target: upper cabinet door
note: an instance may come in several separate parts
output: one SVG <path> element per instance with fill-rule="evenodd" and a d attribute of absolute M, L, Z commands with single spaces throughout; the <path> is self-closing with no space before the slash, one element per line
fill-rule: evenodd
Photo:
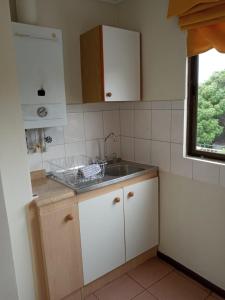
<path fill-rule="evenodd" d="M 64 67 L 63 62 L 63 58 L 62 35 L 60 30 L 53 29 L 17 23 L 13 23 L 14 40 L 16 51 L 17 70 L 20 87 L 21 99 L 21 104 L 42 104 L 65 103 Z"/>
<path fill-rule="evenodd" d="M 123 202 L 123 192 L 121 189 L 79 203 L 79 216 L 80 220 L 81 242 L 83 264 L 84 280 L 84 284 L 87 284 L 91 282 L 125 263 L 124 227 Z"/>
<path fill-rule="evenodd" d="M 140 49 L 140 34 L 141 33 L 108 26 L 102 26 L 103 36 L 103 46 L 104 68 L 105 101 L 137 101 L 141 99 L 141 95 L 140 80 L 141 76 L 140 71 L 141 67 L 140 56 L 141 58 Z"/>
<path fill-rule="evenodd" d="M 125 230 L 126 252 L 126 260 L 128 261 L 141 254 L 145 252 L 158 244 L 158 178 L 154 178 L 149 180 L 132 185 L 124 188 L 124 201 L 125 223 Z"/>
<path fill-rule="evenodd" d="M 81 35 L 80 39 L 81 51 L 81 66 L 82 84 L 83 102 L 116 101 L 137 101 L 141 100 L 141 53 L 140 41 L 141 43 L 140 33 L 119 28 L 107 26 L 99 26 Z"/>

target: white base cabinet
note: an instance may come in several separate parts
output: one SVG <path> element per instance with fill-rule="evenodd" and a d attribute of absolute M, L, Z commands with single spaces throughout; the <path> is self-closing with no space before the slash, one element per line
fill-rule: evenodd
<path fill-rule="evenodd" d="M 79 203 L 79 211 L 82 255 L 83 263 L 84 281 L 85 285 L 93 281 L 139 255 L 158 245 L 158 177 L 140 182 L 88 200 Z"/>
<path fill-rule="evenodd" d="M 158 244 L 158 178 L 154 178 L 149 180 L 138 183 L 134 185 L 130 186 L 124 188 L 124 205 L 125 227 L 126 253 L 126 262 L 145 252 Z"/>
<path fill-rule="evenodd" d="M 121 265 L 125 263 L 124 227 L 123 202 L 123 190 L 120 189 L 98 197 L 79 203 L 79 216 L 80 220 L 81 242 L 83 264 L 84 280 L 84 284 L 87 284 L 92 281 L 111 271 Z"/>

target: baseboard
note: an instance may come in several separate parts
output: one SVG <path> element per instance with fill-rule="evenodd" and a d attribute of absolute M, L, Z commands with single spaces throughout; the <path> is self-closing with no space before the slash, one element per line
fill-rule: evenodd
<path fill-rule="evenodd" d="M 199 275 L 186 267 L 168 256 L 158 251 L 157 254 L 158 257 L 168 263 L 175 267 L 177 269 L 185 274 L 198 282 L 215 293 L 224 298 L 225 298 L 225 290 L 224 290 L 217 286 L 212 283 Z"/>

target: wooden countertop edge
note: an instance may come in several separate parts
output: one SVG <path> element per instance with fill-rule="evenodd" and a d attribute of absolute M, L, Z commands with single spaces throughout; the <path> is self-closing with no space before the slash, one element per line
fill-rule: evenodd
<path fill-rule="evenodd" d="M 83 193 L 77 194 L 71 189 L 67 187 L 60 183 L 56 182 L 51 179 L 48 179 L 49 181 L 54 182 L 56 187 L 62 186 L 62 190 L 55 190 L 52 187 L 52 195 L 48 196 L 51 192 L 51 190 L 46 190 L 46 196 L 41 195 L 39 198 L 33 200 L 29 205 L 34 205 L 39 208 L 52 204 L 55 204 L 64 200 L 74 198 L 74 203 L 78 203 L 101 195 L 112 191 L 118 189 L 137 183 L 146 180 L 153 178 L 158 177 L 158 170 L 151 171 L 147 174 L 138 176 L 133 178 L 106 186 L 98 189 Z M 35 188 L 35 183 L 39 182 L 40 185 L 40 179 L 46 178 L 45 173 L 40 172 L 33 175 L 32 184 Z"/>

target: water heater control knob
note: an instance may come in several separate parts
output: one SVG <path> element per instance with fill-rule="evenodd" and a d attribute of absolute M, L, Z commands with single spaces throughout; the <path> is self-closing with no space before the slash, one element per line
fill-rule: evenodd
<path fill-rule="evenodd" d="M 37 110 L 37 115 L 42 118 L 46 117 L 48 115 L 48 111 L 46 107 L 42 106 L 43 107 L 39 107 Z"/>

